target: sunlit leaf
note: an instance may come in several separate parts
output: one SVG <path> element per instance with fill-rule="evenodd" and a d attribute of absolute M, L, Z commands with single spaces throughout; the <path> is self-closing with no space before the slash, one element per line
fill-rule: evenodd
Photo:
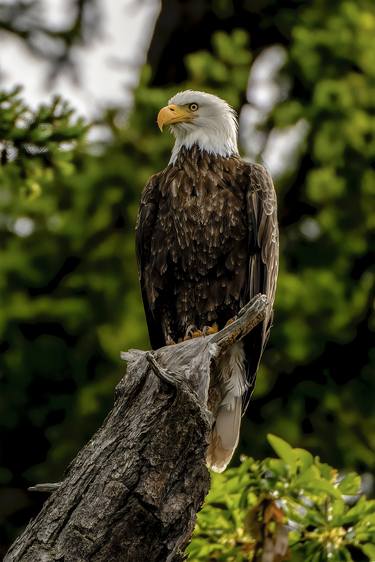
<path fill-rule="evenodd" d="M 297 457 L 292 447 L 285 441 L 279 437 L 275 436 L 276 435 L 268 434 L 267 438 L 270 444 L 274 450 L 283 461 L 288 464 L 293 471 L 294 471 L 296 467 Z"/>
<path fill-rule="evenodd" d="M 361 485 L 361 479 L 357 474 L 353 473 L 349 473 L 343 477 L 343 479 L 339 482 L 338 487 L 341 493 L 345 495 L 354 495 L 358 493 L 360 489 Z"/>

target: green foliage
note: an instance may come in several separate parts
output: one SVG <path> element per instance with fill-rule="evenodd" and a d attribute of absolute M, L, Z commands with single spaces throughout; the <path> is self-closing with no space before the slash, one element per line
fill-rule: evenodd
<path fill-rule="evenodd" d="M 286 438 L 296 444 L 302 441 L 333 463 L 359 468 L 374 467 L 373 441 L 375 417 L 369 396 L 375 393 L 374 381 L 369 378 L 370 371 L 375 369 L 369 326 L 373 325 L 372 307 L 374 276 L 372 256 L 374 214 L 370 194 L 374 192 L 375 85 L 374 58 L 368 55 L 374 43 L 375 5 L 367 0 L 324 3 L 317 0 L 302 6 L 292 28 L 286 63 L 280 77 L 280 84 L 289 82 L 289 92 L 275 107 L 265 126 L 281 130 L 303 121 L 307 131 L 298 146 L 296 161 L 291 160 L 291 168 L 277 183 L 281 225 L 281 270 L 277 294 L 275 323 L 260 382 L 251 409 L 259 399 L 262 423 L 267 419 L 267 427 L 278 427 Z M 258 432 L 249 431 L 259 446 L 265 439 L 266 425 Z"/>
<path fill-rule="evenodd" d="M 375 500 L 367 500 L 361 493 L 361 478 L 353 472 L 343 475 L 303 449 L 294 448 L 275 435 L 269 435 L 268 439 L 279 458 L 270 458 L 260 461 L 244 457 L 240 466 L 219 475 L 213 475 L 213 483 L 205 505 L 199 516 L 193 539 L 188 549 L 190 562 L 207 561 L 235 561 L 252 560 L 261 562 L 266 559 L 265 551 L 274 553 L 275 557 L 266 560 L 288 560 L 310 562 L 346 562 L 355 561 L 362 562 L 374 560 L 375 524 Z"/>
<path fill-rule="evenodd" d="M 39 196 L 43 188 L 52 185 L 60 180 L 60 175 L 68 175 L 74 172 L 72 161 L 74 153 L 79 149 L 79 144 L 84 138 L 87 127 L 82 120 L 73 117 L 73 110 L 57 96 L 49 106 L 44 105 L 34 112 L 27 107 L 20 96 L 20 88 L 16 88 L 8 92 L 0 92 L 0 135 L 2 168 L 0 168 L 0 180 L 3 194 L 8 194 L 10 198 L 18 198 L 21 194 L 33 197 Z"/>
<path fill-rule="evenodd" d="M 218 32 L 214 34 L 212 39 L 213 47 L 213 52 L 201 51 L 196 52 L 188 56 L 186 61 L 187 67 L 190 72 L 191 82 L 195 89 L 203 89 L 215 93 L 220 92 L 220 95 L 235 107 L 239 106 L 242 96 L 247 84 L 249 69 L 252 57 L 248 47 L 249 41 L 248 34 L 243 30 L 237 29 L 230 35 L 223 32 Z"/>

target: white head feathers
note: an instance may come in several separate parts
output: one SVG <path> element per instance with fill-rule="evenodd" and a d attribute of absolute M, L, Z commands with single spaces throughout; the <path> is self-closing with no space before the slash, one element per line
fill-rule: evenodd
<path fill-rule="evenodd" d="M 171 125 L 171 130 L 176 139 L 171 158 L 170 163 L 175 161 L 179 151 L 183 147 L 189 148 L 196 144 L 202 151 L 226 157 L 238 155 L 237 138 L 238 124 L 235 112 L 226 101 L 214 95 L 199 91 L 187 90 L 178 93 L 169 100 L 169 104 L 173 104 L 188 108 L 192 104 L 196 104 L 197 108 L 192 112 L 192 118 L 186 122 L 175 123 Z"/>

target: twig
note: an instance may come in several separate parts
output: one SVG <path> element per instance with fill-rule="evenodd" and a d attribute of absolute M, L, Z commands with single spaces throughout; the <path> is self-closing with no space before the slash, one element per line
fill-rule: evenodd
<path fill-rule="evenodd" d="M 45 483 L 37 484 L 28 488 L 28 491 L 35 492 L 42 492 L 51 493 L 57 489 L 60 488 L 63 482 L 57 482 L 55 483 Z"/>

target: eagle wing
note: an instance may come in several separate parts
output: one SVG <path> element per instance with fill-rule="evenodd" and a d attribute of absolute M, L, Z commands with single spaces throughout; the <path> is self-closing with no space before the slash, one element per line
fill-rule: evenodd
<path fill-rule="evenodd" d="M 271 176 L 265 168 L 258 164 L 249 164 L 247 168 L 247 209 L 249 229 L 249 247 L 250 253 L 248 275 L 248 292 L 249 300 L 257 294 L 262 293 L 268 297 L 270 303 L 267 312 L 265 320 L 251 332 L 245 343 L 247 362 L 247 376 L 250 391 L 247 396 L 245 403 L 247 404 L 252 390 L 254 386 L 256 373 L 263 351 L 269 336 L 273 315 L 273 305 L 275 297 L 278 270 L 279 250 L 276 193 Z"/>
<path fill-rule="evenodd" d="M 159 195 L 158 182 L 160 174 L 155 174 L 149 180 L 142 193 L 136 226 L 136 252 L 138 267 L 138 271 L 142 297 L 151 345 L 154 350 L 166 345 L 161 328 L 160 323 L 156 320 L 151 307 L 155 304 L 157 292 L 150 272 L 151 250 L 151 240 L 157 216 L 158 209 Z"/>

